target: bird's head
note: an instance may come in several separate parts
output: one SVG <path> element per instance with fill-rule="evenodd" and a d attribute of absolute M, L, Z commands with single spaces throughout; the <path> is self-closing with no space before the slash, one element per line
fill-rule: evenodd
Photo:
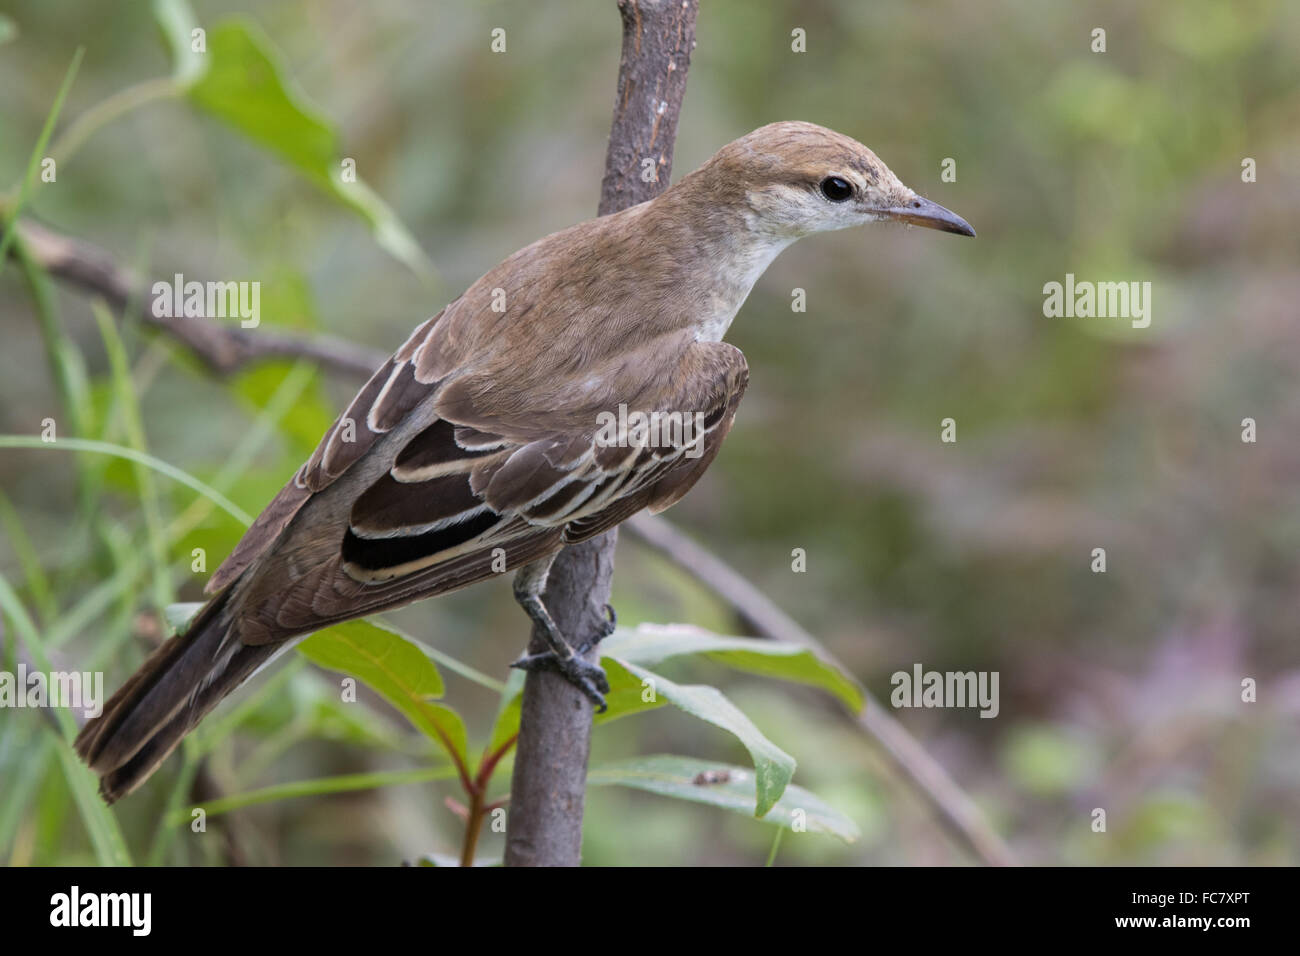
<path fill-rule="evenodd" d="M 840 229 L 876 221 L 893 220 L 973 237 L 976 231 L 958 215 L 908 189 L 870 149 L 855 140 L 818 125 L 802 122 L 780 122 L 767 125 L 723 147 L 698 173 L 716 193 L 736 201 L 744 208 L 750 229 L 781 239 L 794 239 L 817 232 Z"/>

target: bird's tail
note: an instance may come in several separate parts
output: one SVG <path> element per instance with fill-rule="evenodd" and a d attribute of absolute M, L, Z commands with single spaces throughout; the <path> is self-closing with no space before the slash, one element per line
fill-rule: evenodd
<path fill-rule="evenodd" d="M 230 593 L 229 588 L 211 601 L 194 619 L 184 633 L 167 640 L 107 702 L 102 714 L 85 725 L 75 742 L 76 751 L 100 779 L 100 793 L 109 804 L 133 791 L 156 770 L 191 728 L 281 648 L 277 645 L 248 646 L 235 639 L 227 640 L 231 617 L 226 607 Z"/>

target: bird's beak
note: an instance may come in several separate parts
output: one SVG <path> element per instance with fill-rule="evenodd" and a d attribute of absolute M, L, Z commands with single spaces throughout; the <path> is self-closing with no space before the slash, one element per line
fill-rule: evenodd
<path fill-rule="evenodd" d="M 974 238 L 976 232 L 964 219 L 944 207 L 925 198 L 917 196 L 905 205 L 879 210 L 884 217 L 916 225 Z"/>

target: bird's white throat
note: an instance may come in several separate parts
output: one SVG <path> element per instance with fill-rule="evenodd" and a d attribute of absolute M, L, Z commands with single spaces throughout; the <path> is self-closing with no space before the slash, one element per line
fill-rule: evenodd
<path fill-rule="evenodd" d="M 776 257 L 794 241 L 795 237 L 781 237 L 750 234 L 744 240 L 730 243 L 724 253 L 709 264 L 713 279 L 711 290 L 701 304 L 701 319 L 697 327 L 696 339 L 702 341 L 721 341 L 756 282 Z"/>

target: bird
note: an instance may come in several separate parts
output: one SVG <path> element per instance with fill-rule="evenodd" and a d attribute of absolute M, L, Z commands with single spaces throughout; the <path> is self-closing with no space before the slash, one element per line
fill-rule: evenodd
<path fill-rule="evenodd" d="M 749 378 L 745 356 L 722 339 L 760 275 L 780 252 L 802 236 L 890 220 L 972 237 L 976 232 L 963 218 L 906 187 L 871 150 L 853 138 L 807 122 L 776 122 L 736 139 L 652 200 L 548 235 L 508 257 L 416 329 L 359 391 L 307 460 L 261 513 L 205 586 L 211 598 L 181 633 L 163 642 L 80 732 L 74 749 L 100 779 L 100 796 L 110 804 L 138 788 L 209 711 L 278 653 L 325 626 L 404 605 L 513 571 L 514 597 L 545 637 L 550 650 L 519 658 L 514 667 L 557 670 L 603 709 L 604 672 L 559 632 L 542 599 L 551 562 L 563 547 L 599 535 L 641 510 L 659 513 L 683 497 L 713 461 L 730 429 Z M 638 414 L 696 427 L 626 428 Z M 613 631 L 613 611 L 607 621 L 597 639 Z"/>

